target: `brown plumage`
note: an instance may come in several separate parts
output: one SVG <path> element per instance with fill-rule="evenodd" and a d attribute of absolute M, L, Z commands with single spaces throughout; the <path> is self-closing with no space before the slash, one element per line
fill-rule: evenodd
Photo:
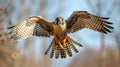
<path fill-rule="evenodd" d="M 65 49 L 61 49 L 60 46 L 56 45 L 55 44 L 54 40 L 52 40 L 52 41 L 45 53 L 45 55 L 48 54 L 48 53 L 50 50 L 52 48 L 50 56 L 50 58 L 53 58 L 55 52 L 55 58 L 59 58 L 59 55 L 61 55 L 61 58 L 66 58 L 67 54 L 69 57 L 72 57 L 72 51 L 70 50 L 72 50 L 76 53 L 78 53 L 78 51 L 74 45 L 75 44 L 81 47 L 82 47 L 82 45 L 76 42 L 71 38 L 68 36 L 67 35 L 67 39 L 65 43 L 66 45 Z"/>
<path fill-rule="evenodd" d="M 11 30 L 9 33 L 10 38 L 14 40 L 17 40 L 25 38 L 32 36 L 38 36 L 47 37 L 54 36 L 54 38 L 48 48 L 45 53 L 45 55 L 47 55 L 51 48 L 51 51 L 50 58 L 54 58 L 53 57 L 55 54 L 55 58 L 59 58 L 61 55 L 61 58 L 66 58 L 68 56 L 72 57 L 72 50 L 76 53 L 78 53 L 78 51 L 76 47 L 74 46 L 77 45 L 81 47 L 83 46 L 79 43 L 75 41 L 67 35 L 67 34 L 75 32 L 82 29 L 87 28 L 100 32 L 104 33 L 106 34 L 112 32 L 109 30 L 114 28 L 111 26 L 110 26 L 112 23 L 105 20 L 110 19 L 108 18 L 100 17 L 89 13 L 86 11 L 74 11 L 70 17 L 66 20 L 65 20 L 61 17 L 57 17 L 55 21 L 56 22 L 50 22 L 44 19 L 43 17 L 39 16 L 35 16 L 31 17 L 24 21 L 14 26 L 8 28 Z"/>

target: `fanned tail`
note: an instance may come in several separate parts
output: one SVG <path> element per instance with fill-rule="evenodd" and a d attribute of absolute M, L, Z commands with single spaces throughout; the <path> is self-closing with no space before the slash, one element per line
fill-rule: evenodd
<path fill-rule="evenodd" d="M 75 47 L 75 44 L 78 45 L 79 47 L 82 47 L 82 45 L 81 44 L 73 40 L 72 38 L 69 37 L 68 35 L 65 42 L 65 45 L 66 45 L 64 49 L 61 48 L 60 45 L 57 45 L 55 44 L 55 40 L 53 39 L 47 50 L 46 50 L 45 55 L 48 54 L 48 53 L 50 50 L 51 49 L 51 54 L 50 54 L 50 58 L 53 58 L 54 54 L 56 59 L 58 59 L 60 56 L 61 55 L 61 58 L 66 58 L 68 54 L 69 57 L 72 57 L 72 49 L 75 53 L 78 53 L 78 49 Z M 52 49 L 51 49 L 52 48 Z"/>

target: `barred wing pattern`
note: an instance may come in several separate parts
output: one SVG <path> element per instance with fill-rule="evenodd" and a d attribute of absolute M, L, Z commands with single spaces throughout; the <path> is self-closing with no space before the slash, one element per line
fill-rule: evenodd
<path fill-rule="evenodd" d="M 45 53 L 45 55 L 49 53 L 48 52 L 50 51 L 51 48 L 51 50 L 50 58 L 53 58 L 55 54 L 55 58 L 59 58 L 61 55 L 61 58 L 66 58 L 68 56 L 72 57 L 73 53 L 72 55 L 73 50 L 75 53 L 78 53 L 78 51 L 76 47 L 75 48 L 75 44 L 81 47 L 82 47 L 82 44 L 79 43 L 75 41 L 71 38 L 68 35 L 67 37 L 67 33 L 75 32 L 84 28 L 87 28 L 107 34 L 108 32 L 112 32 L 109 30 L 114 28 L 113 27 L 109 25 L 113 24 L 110 22 L 105 21 L 110 18 L 108 18 L 100 17 L 89 13 L 85 11 L 76 11 L 66 20 L 65 21 L 65 28 L 64 25 L 62 26 L 62 30 L 63 28 L 63 27 L 66 29 L 62 31 L 60 31 L 61 30 L 60 24 L 59 26 L 58 24 L 62 23 L 62 25 L 64 20 L 62 18 L 58 17 L 59 19 L 56 18 L 57 21 L 51 23 L 44 19 L 43 17 L 39 16 L 33 16 L 22 22 L 14 26 L 8 28 L 12 30 L 9 33 L 11 39 L 17 40 L 25 38 L 32 36 L 37 36 L 50 37 L 51 35 L 55 36 L 52 41 Z M 65 32 L 66 35 L 64 35 L 66 39 L 62 39 L 64 40 L 58 38 L 57 36 Z M 62 45 L 66 44 L 65 45 L 64 49 L 59 46 L 62 44 Z M 56 42 L 57 40 L 61 43 L 55 44 L 58 42 Z M 56 31 L 60 30 L 59 31 L 61 32 L 57 33 L 59 32 L 56 33 Z M 58 26 L 59 27 L 54 26 L 55 24 L 58 25 Z M 64 42 L 64 44 L 63 44 L 60 42 Z M 63 41 L 65 40 L 65 42 Z"/>
<path fill-rule="evenodd" d="M 30 37 L 34 35 L 37 36 L 41 36 L 50 37 L 51 34 L 52 36 L 51 32 L 48 31 L 41 26 L 42 25 L 43 25 L 39 19 L 41 19 L 41 17 L 37 16 L 39 17 L 32 17 L 14 26 L 7 28 L 12 30 L 9 32 L 10 36 L 11 39 L 16 40 L 22 39 L 25 38 Z M 38 20 L 39 20 L 39 21 L 38 22 Z M 42 20 L 42 22 L 43 22 L 43 21 Z M 45 25 L 44 24 L 44 26 L 45 26 Z"/>
<path fill-rule="evenodd" d="M 73 13 L 66 21 L 67 25 L 67 31 L 68 33 L 73 32 L 75 32 L 81 29 L 86 28 L 87 28 L 97 31 L 104 33 L 108 34 L 106 33 L 108 32 L 112 32 L 108 29 L 112 29 L 114 28 L 109 25 L 113 23 L 105 21 L 106 19 L 110 19 L 108 18 L 100 17 L 89 13 L 86 11 L 76 11 L 74 12 Z"/>

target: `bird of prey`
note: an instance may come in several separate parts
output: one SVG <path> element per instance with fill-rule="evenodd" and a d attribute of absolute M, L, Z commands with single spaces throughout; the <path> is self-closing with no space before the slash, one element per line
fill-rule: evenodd
<path fill-rule="evenodd" d="M 7 28 L 11 30 L 10 31 L 8 34 L 10 35 L 10 39 L 17 40 L 25 38 L 32 36 L 38 36 L 47 37 L 54 36 L 54 37 L 45 53 L 46 56 L 51 49 L 50 58 L 53 58 L 55 55 L 55 59 L 56 58 L 62 57 L 60 58 L 66 58 L 67 56 L 72 57 L 73 53 L 72 55 L 72 50 L 76 53 L 78 53 L 78 51 L 75 46 L 76 45 L 80 46 L 81 48 L 83 45 L 75 41 L 70 37 L 68 35 L 69 33 L 73 33 L 77 31 L 82 29 L 87 28 L 103 33 L 105 33 L 106 34 L 111 32 L 110 30 L 114 28 L 111 26 L 109 26 L 113 23 L 111 22 L 105 21 L 110 18 L 101 17 L 91 14 L 86 11 L 74 11 L 70 17 L 66 20 L 65 20 L 61 17 L 57 17 L 54 22 L 50 22 L 45 19 L 41 16 L 34 16 L 30 17 L 24 21 L 20 23 L 19 23 L 16 25 L 9 27 Z"/>

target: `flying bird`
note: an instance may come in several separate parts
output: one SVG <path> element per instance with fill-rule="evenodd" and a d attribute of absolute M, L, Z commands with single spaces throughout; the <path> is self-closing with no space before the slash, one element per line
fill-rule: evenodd
<path fill-rule="evenodd" d="M 8 34 L 10 35 L 10 39 L 17 40 L 33 36 L 47 37 L 54 36 L 54 37 L 45 53 L 46 56 L 51 49 L 50 58 L 53 58 L 55 55 L 55 58 L 60 58 L 58 57 L 64 58 L 68 57 L 66 56 L 72 57 L 73 53 L 72 55 L 72 50 L 76 53 L 78 53 L 78 51 L 76 47 L 74 46 L 77 45 L 81 47 L 83 46 L 83 45 L 79 43 L 74 40 L 69 36 L 68 35 L 69 33 L 73 33 L 77 31 L 82 29 L 87 28 L 103 33 L 108 34 L 106 33 L 111 33 L 111 29 L 113 29 L 112 25 L 111 27 L 112 22 L 105 21 L 110 18 L 101 17 L 91 14 L 86 11 L 74 11 L 70 17 L 66 20 L 65 20 L 61 17 L 57 17 L 54 22 L 50 22 L 45 19 L 41 16 L 34 16 L 30 17 L 24 21 L 20 23 L 19 23 L 16 25 L 9 27 L 7 28 L 11 30 L 10 31 Z"/>

